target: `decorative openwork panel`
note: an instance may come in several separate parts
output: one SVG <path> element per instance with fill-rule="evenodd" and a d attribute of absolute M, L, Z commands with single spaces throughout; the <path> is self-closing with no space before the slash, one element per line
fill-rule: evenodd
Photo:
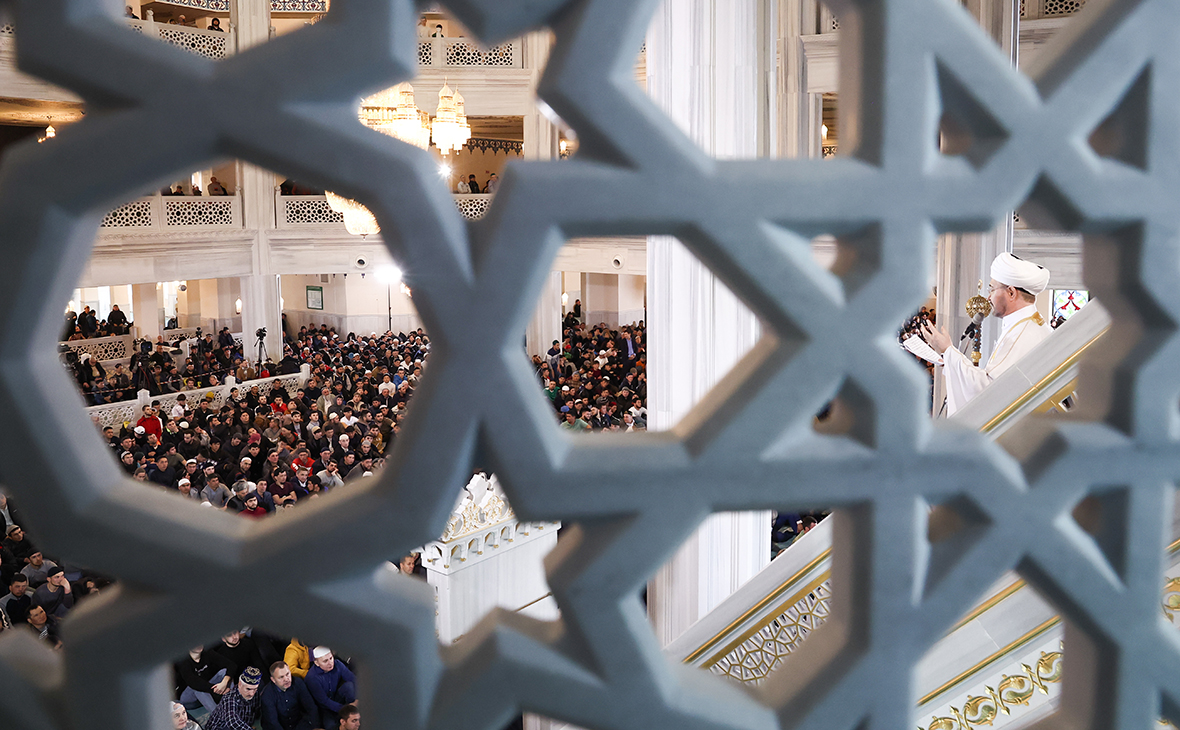
<path fill-rule="evenodd" d="M 709 668 L 711 672 L 745 683 L 757 684 L 763 681 L 782 664 L 787 656 L 798 649 L 803 640 L 828 619 L 830 614 L 831 592 L 831 581 L 825 580 L 768 622 Z"/>
<path fill-rule="evenodd" d="M 105 228 L 128 227 L 132 228 L 153 226 L 152 205 L 152 200 L 135 200 L 112 210 L 104 216 L 100 226 Z"/>
<path fill-rule="evenodd" d="M 117 429 L 122 425 L 126 423 L 134 424 L 142 414 L 141 406 L 136 401 L 126 401 L 118 403 L 87 408 L 87 412 L 92 418 L 96 416 L 98 425 L 102 427 L 111 426 Z"/>
<path fill-rule="evenodd" d="M 474 44 L 460 40 L 448 40 L 446 46 L 446 66 L 495 66 L 510 67 L 514 65 L 513 52 L 514 43 L 507 43 L 489 48 L 488 52 L 481 52 Z"/>
<path fill-rule="evenodd" d="M 459 194 L 454 196 L 455 204 L 461 215 L 468 220 L 477 220 L 483 217 L 486 213 L 491 201 L 491 195 L 481 194 Z"/>
<path fill-rule="evenodd" d="M 1180 722 L 1180 643 L 1160 615 L 1160 583 L 1179 459 L 1180 168 L 1177 139 L 1180 5 L 1173 0 L 1091 2 L 1033 81 L 1016 70 L 959 4 L 937 0 L 870 0 L 839 5 L 842 82 L 842 154 L 831 160 L 709 160 L 631 81 L 632 65 L 657 2 L 621 0 L 444 0 L 445 10 L 491 45 L 551 22 L 555 45 L 537 93 L 578 135 L 576 159 L 508 165 L 493 214 L 470 225 L 457 212 L 429 154 L 359 126 L 355 98 L 415 76 L 417 7 L 405 0 L 348 0 L 328 19 L 219 64 L 135 34 L 91 0 L 16 0 L 20 66 L 84 97 L 89 113 L 48 143 L 9 146 L 0 169 L 0 241 L 7 274 L 0 295 L 0 457 L 4 482 L 46 551 L 118 578 L 126 588 L 83 605 L 63 624 L 63 653 L 18 639 L 0 641 L 0 715 L 6 728 L 167 729 L 168 661 L 244 623 L 289 635 L 317 636 L 360 664 L 366 725 L 411 730 L 495 730 L 521 710 L 600 730 L 897 730 L 910 724 L 916 663 L 992 581 L 1014 568 L 1063 613 L 1069 657 L 1059 727 L 1144 730 L 1163 717 Z M 102 215 L 133 195 L 225 158 L 241 159 L 356 198 L 374 212 L 436 347 L 391 461 L 381 478 L 264 525 L 248 524 L 127 482 L 92 433 L 54 348 L 63 308 L 86 263 Z M 519 342 L 565 237 L 674 234 L 760 317 L 763 340 L 675 431 L 622 438 L 578 438 L 557 428 Z M 995 444 L 979 434 L 928 420 L 924 375 L 892 342 L 897 326 L 925 301 L 938 231 L 988 231 L 1027 200 L 1086 237 L 1085 287 L 1111 311 L 1113 325 L 1085 362 L 1086 407 L 1066 421 L 1037 422 Z M 754 693 L 663 659 L 638 596 L 642 586 L 710 513 L 723 510 L 834 508 L 831 615 Z M 440 657 L 429 588 L 381 567 L 441 534 L 457 494 L 478 461 L 495 470 L 520 521 L 561 521 L 568 535 L 548 563 L 548 581 L 564 618 L 558 626 L 496 614 Z M 849 270 L 825 271 L 809 255 L 814 235 L 853 232 Z M 928 504 L 966 504 L 974 518 L 949 540 L 928 543 Z M 1104 539 L 1095 541 L 1068 517 L 1075 504 L 1094 491 L 1110 502 Z M 958 118 L 976 142 L 965 157 L 944 158 L 934 145 L 943 112 Z M 815 434 L 812 417 L 838 393 L 850 412 L 845 435 Z M 1098 155 L 1086 143 L 1107 118 L 1123 144 Z M 184 144 L 145 149 L 144 129 L 166 129 Z"/>
<path fill-rule="evenodd" d="M 167 4 L 193 8 L 215 12 L 229 12 L 229 4 L 230 0 L 160 0 L 167 3 Z"/>
<path fill-rule="evenodd" d="M 1080 10 L 1085 3 L 1085 0 L 1043 0 L 1044 4 L 1044 16 L 1048 17 L 1057 16 L 1070 15 Z"/>
<path fill-rule="evenodd" d="M 101 362 L 126 359 L 130 357 L 133 344 L 133 338 L 129 336 L 121 336 L 117 337 L 107 337 L 70 341 L 62 343 L 78 354 L 87 353 Z"/>
<path fill-rule="evenodd" d="M 433 64 L 433 44 L 429 41 L 419 41 L 418 46 L 418 62 L 420 65 L 429 66 Z"/>
<path fill-rule="evenodd" d="M 302 196 L 298 197 L 284 197 L 280 199 L 283 205 L 284 221 L 289 225 L 334 225 L 343 223 L 343 213 L 332 210 L 328 204 L 324 196 Z"/>
<path fill-rule="evenodd" d="M 164 199 L 165 224 L 169 226 L 224 226 L 233 225 L 233 201 L 228 198 L 197 198 Z"/>
<path fill-rule="evenodd" d="M 270 0 L 272 12 L 308 12 L 321 13 L 327 11 L 326 0 Z"/>
<path fill-rule="evenodd" d="M 228 34 L 211 31 L 201 31 L 180 26 L 156 25 L 156 35 L 165 42 L 198 55 L 217 60 L 227 57 L 232 51 L 230 47 Z"/>
<path fill-rule="evenodd" d="M 10 22 L 7 22 L 0 24 L 0 34 L 7 35 L 13 35 L 15 32 L 15 26 Z"/>

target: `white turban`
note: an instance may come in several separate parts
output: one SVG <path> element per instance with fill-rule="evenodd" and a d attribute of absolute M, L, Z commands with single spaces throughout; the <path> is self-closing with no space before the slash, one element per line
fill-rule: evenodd
<path fill-rule="evenodd" d="M 991 264 L 990 275 L 992 279 L 1006 285 L 1023 289 L 1034 295 L 1044 291 L 1048 285 L 1050 272 L 1042 266 L 1020 259 L 1007 251 L 998 255 Z"/>

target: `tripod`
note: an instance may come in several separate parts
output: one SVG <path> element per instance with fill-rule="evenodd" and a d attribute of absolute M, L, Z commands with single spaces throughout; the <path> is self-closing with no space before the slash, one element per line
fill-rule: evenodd
<path fill-rule="evenodd" d="M 257 354 L 257 364 L 256 366 L 259 372 L 261 371 L 261 365 L 264 360 L 269 358 L 265 342 L 266 333 L 265 330 L 261 330 L 257 335 L 257 342 L 256 346 Z"/>

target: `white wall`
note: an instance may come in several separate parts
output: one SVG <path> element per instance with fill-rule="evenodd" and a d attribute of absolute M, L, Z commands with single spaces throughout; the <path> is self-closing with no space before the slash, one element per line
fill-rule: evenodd
<path fill-rule="evenodd" d="M 421 324 L 411 299 L 401 292 L 399 283 L 386 284 L 378 280 L 374 273 L 367 272 L 363 278 L 359 272 L 346 276 L 342 274 L 328 275 L 325 282 L 320 275 L 286 275 L 281 277 L 281 287 L 288 323 L 296 332 L 300 326 L 326 323 L 342 334 L 354 331 L 358 334 L 381 333 L 387 331 L 392 316 L 393 331 L 407 331 L 419 328 Z M 306 289 L 309 285 L 323 287 L 324 310 L 308 310 L 306 304 Z"/>

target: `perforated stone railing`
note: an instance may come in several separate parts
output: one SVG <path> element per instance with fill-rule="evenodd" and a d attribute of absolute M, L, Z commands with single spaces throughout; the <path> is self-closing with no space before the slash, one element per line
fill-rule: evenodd
<path fill-rule="evenodd" d="M 276 193 L 276 217 L 279 228 L 296 228 L 306 226 L 343 226 L 343 214 L 332 210 L 328 204 L 325 196 L 285 196 Z M 465 219 L 476 220 L 484 217 L 493 196 L 488 194 L 454 194 L 453 198 L 457 209 Z"/>
<path fill-rule="evenodd" d="M 483 67 L 522 68 L 523 64 L 520 41 L 510 41 L 481 50 L 475 40 L 464 38 L 427 38 L 417 40 L 417 53 L 419 65 L 426 66 L 453 67 Z"/>
<path fill-rule="evenodd" d="M 135 730 L 168 728 L 169 663 L 238 625 L 322 640 L 359 663 L 365 724 L 428 730 L 498 727 L 523 710 L 598 730 L 792 730 L 799 728 L 894 730 L 910 726 L 918 663 L 995 580 L 1015 569 L 1062 614 L 1069 663 L 1056 727 L 1145 730 L 1161 715 L 1180 723 L 1180 643 L 1160 615 L 1160 584 L 1180 455 L 1180 240 L 1177 67 L 1180 2 L 1160 0 L 1093 2 L 1047 43 L 1035 81 L 1021 74 L 957 2 L 881 0 L 841 4 L 840 56 L 849 146 L 837 159 L 711 159 L 626 77 L 659 4 L 611 0 L 444 2 L 462 26 L 491 44 L 551 25 L 554 46 L 536 94 L 578 133 L 576 159 L 510 166 L 490 217 L 466 227 L 422 151 L 357 133 L 355 98 L 413 76 L 415 5 L 397 0 L 350 0 L 336 19 L 252 49 L 210 73 L 209 63 L 120 28 L 110 2 L 16 2 L 21 67 L 94 102 L 94 111 L 47 144 L 6 151 L 0 183 L 0 241 L 7 285 L 0 287 L 0 469 L 40 548 L 119 580 L 124 587 L 81 606 L 63 622 L 60 653 L 20 632 L 0 643 L 5 727 Z M 252 525 L 129 483 L 85 426 L 78 398 L 53 349 L 63 306 L 83 269 L 103 210 L 182 171 L 230 158 L 293 173 L 311 186 L 361 192 L 392 230 L 384 236 L 437 346 L 389 465 L 375 483 L 329 496 L 288 519 Z M 519 344 L 566 236 L 674 235 L 758 316 L 763 339 L 675 430 L 625 439 L 581 437 L 559 430 Z M 896 327 L 928 298 L 937 234 L 948 231 L 989 232 L 1028 200 L 1084 236 L 1086 289 L 1110 307 L 1113 324 L 1082 370 L 1090 395 L 1068 419 L 1037 419 L 998 442 L 928 417 L 928 381 L 893 343 Z M 640 591 L 711 512 L 833 507 L 831 620 L 815 631 L 755 693 L 666 661 L 639 599 Z M 439 536 L 472 466 L 491 459 L 520 520 L 561 520 L 570 532 L 546 564 L 561 623 L 494 614 L 456 650 L 439 654 L 428 587 L 387 574 L 382 565 Z M 966 525 L 948 541 L 930 543 L 927 504 L 963 504 Z M 935 145 L 942 114 L 957 118 L 978 142 L 966 157 L 944 157 Z M 811 238 L 846 232 L 847 266 L 826 271 L 810 257 Z M 1092 493 L 1110 506 L 1099 540 L 1074 525 L 1071 509 Z M 850 413 L 847 433 L 816 434 L 813 415 L 836 396 Z M 1086 144 L 1105 119 L 1123 146 L 1099 155 Z M 182 143 L 148 155 L 142 135 L 163 125 Z M 717 55 L 754 34 L 718 32 Z M 741 44 L 729 50 L 739 66 L 756 52 Z M 681 370 L 652 367 L 651 386 Z M 693 23 L 692 9 L 673 4 L 674 19 Z M 667 63 L 651 47 L 648 68 Z"/>
<path fill-rule="evenodd" d="M 121 336 L 94 338 L 82 340 L 68 341 L 61 343 L 78 354 L 87 353 L 99 361 L 123 360 L 130 357 L 133 351 L 134 337 L 127 335 Z"/>
<path fill-rule="evenodd" d="M 229 12 L 230 8 L 230 0 L 155 0 L 164 4 L 191 8 L 213 12 Z"/>
<path fill-rule="evenodd" d="M 222 32 L 199 29 L 194 27 L 159 23 L 149 20 L 126 19 L 126 23 L 138 32 L 144 35 L 157 38 L 164 42 L 195 54 L 216 60 L 227 58 L 234 52 L 234 35 L 232 29 Z M 219 2 L 223 0 L 208 0 L 212 2 Z"/>
<path fill-rule="evenodd" d="M 240 196 L 164 196 L 157 194 L 134 200 L 107 213 L 100 224 L 100 229 L 109 234 L 116 234 L 121 229 L 161 229 L 242 227 Z"/>
<path fill-rule="evenodd" d="M 230 378 L 225 384 L 216 387 L 195 389 L 181 392 L 186 396 L 186 402 L 192 405 L 212 394 L 211 407 L 218 409 L 225 403 L 234 387 L 247 391 L 257 386 L 261 395 L 268 395 L 273 389 L 276 383 L 292 395 L 307 382 L 308 372 L 247 381 L 239 383 Z M 93 406 L 86 408 L 87 414 L 101 426 L 113 426 L 117 428 L 127 422 L 134 424 L 142 414 L 142 407 L 156 400 L 165 411 L 169 411 L 178 401 L 179 393 L 152 396 L 146 391 L 140 391 L 134 400 Z"/>

